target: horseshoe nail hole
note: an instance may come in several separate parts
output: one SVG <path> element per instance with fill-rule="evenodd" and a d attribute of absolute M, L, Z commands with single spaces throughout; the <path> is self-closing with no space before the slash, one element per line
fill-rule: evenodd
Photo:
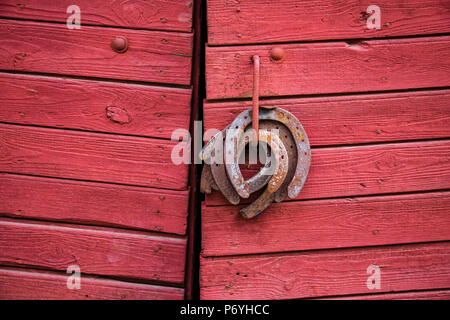
<path fill-rule="evenodd" d="M 304 152 L 305 155 L 307 155 L 307 152 Z"/>
<path fill-rule="evenodd" d="M 244 115 L 244 119 L 247 119 L 249 117 L 245 116 Z"/>
<path fill-rule="evenodd" d="M 290 145 L 290 148 L 293 149 L 293 145 Z"/>
<path fill-rule="evenodd" d="M 282 159 L 284 159 L 284 156 L 281 156 Z"/>
<path fill-rule="evenodd" d="M 216 167 L 217 167 L 220 165 L 216 164 L 215 163 Z"/>
<path fill-rule="evenodd" d="M 287 134 L 286 136 L 285 134 L 285 138 L 288 138 Z"/>
<path fill-rule="evenodd" d="M 300 141 L 304 142 L 306 140 L 303 139 Z"/>

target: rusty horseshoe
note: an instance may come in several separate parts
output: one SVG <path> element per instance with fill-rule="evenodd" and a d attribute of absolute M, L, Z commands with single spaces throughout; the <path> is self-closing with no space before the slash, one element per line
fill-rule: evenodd
<path fill-rule="evenodd" d="M 253 193 L 266 186 L 266 188 L 255 201 L 240 211 L 241 215 L 247 219 L 255 217 L 270 205 L 273 201 L 280 202 L 287 197 L 292 199 L 296 198 L 303 187 L 309 170 L 311 159 L 311 153 L 308 139 L 303 127 L 298 119 L 288 111 L 277 107 L 260 107 L 258 118 L 259 122 L 259 134 L 260 146 L 266 145 L 272 150 L 270 157 L 266 157 L 265 165 L 257 174 L 247 180 L 244 179 L 239 167 L 239 160 L 245 147 L 254 136 L 253 132 L 247 134 L 252 125 L 253 110 L 249 109 L 239 114 L 229 126 L 214 136 L 205 146 L 200 154 L 201 159 L 210 160 L 204 166 L 201 181 L 201 191 L 205 193 L 211 193 L 213 189 L 219 190 L 231 204 L 238 204 L 241 198 L 247 198 Z M 216 146 L 222 147 L 217 155 Z"/>
<path fill-rule="evenodd" d="M 279 122 L 288 128 L 291 133 L 294 140 L 297 151 L 297 162 L 294 176 L 288 186 L 288 196 L 292 199 L 296 198 L 305 183 L 309 169 L 311 156 L 309 142 L 303 127 L 297 118 L 286 110 L 279 108 L 267 108 L 261 107 L 259 115 L 260 121 L 269 120 Z M 248 109 L 237 116 L 229 127 L 233 130 L 227 130 L 224 149 L 226 156 L 233 155 L 234 142 L 235 144 L 241 136 L 245 128 L 250 125 L 252 117 L 251 116 L 252 110 Z M 248 186 L 242 178 L 238 171 L 234 162 L 225 165 L 230 181 L 240 196 L 246 199 L 249 195 Z"/>

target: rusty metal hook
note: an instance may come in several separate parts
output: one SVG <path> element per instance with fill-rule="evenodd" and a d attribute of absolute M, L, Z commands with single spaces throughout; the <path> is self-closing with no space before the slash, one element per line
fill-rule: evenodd
<path fill-rule="evenodd" d="M 254 137 L 252 144 L 255 148 L 258 144 L 259 136 L 259 88 L 260 66 L 260 57 L 257 55 L 253 55 L 252 58 L 254 68 L 253 69 L 253 89 L 252 100 L 253 104 L 252 111 L 252 126 Z"/>
<path fill-rule="evenodd" d="M 219 190 L 231 204 L 238 204 L 241 198 L 247 198 L 253 193 L 267 186 L 254 202 L 240 210 L 241 216 L 246 219 L 254 218 L 264 210 L 273 202 L 281 202 L 287 197 L 294 199 L 302 189 L 307 177 L 311 160 L 311 154 L 307 135 L 298 119 L 292 114 L 285 110 L 274 106 L 259 106 L 260 74 L 260 58 L 257 54 L 251 57 L 253 64 L 253 77 L 252 108 L 244 111 L 235 118 L 231 124 L 221 132 L 217 133 L 204 147 L 201 152 L 201 157 L 206 162 L 203 169 L 200 187 L 202 192 L 211 193 L 212 189 Z M 271 148 L 272 154 L 268 157 L 264 157 L 266 162 L 264 168 L 248 180 L 244 179 L 239 167 L 239 158 L 249 142 L 248 137 L 245 132 L 251 123 L 252 133 L 251 145 L 256 148 L 261 143 L 261 147 Z M 271 59 L 275 62 L 281 62 L 284 58 L 284 50 L 275 47 L 271 52 Z M 220 151 L 215 151 L 216 143 L 219 143 Z M 271 167 L 275 164 L 275 170 Z M 211 160 L 209 164 L 207 160 Z"/>

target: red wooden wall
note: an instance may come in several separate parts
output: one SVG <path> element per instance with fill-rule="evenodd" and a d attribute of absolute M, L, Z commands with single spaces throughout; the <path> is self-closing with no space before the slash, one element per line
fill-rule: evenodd
<path fill-rule="evenodd" d="M 206 100 L 204 106 L 204 130 L 211 128 L 223 129 L 244 109 L 251 107 L 252 77 L 251 55 L 261 56 L 260 87 L 263 105 L 279 106 L 295 114 L 304 126 L 312 147 L 311 169 L 304 188 L 297 199 L 274 204 L 254 220 L 245 221 L 238 215 L 239 207 L 232 206 L 217 192 L 207 196 L 202 208 L 202 246 L 200 276 L 201 299 L 282 299 L 305 298 L 390 299 L 421 298 L 450 299 L 450 2 L 434 0 L 388 1 L 337 1 L 325 0 L 235 1 L 207 0 L 208 42 L 206 48 Z M 381 8 L 381 29 L 368 29 L 366 8 L 374 4 Z M 369 265 L 379 266 L 381 273 L 381 288 L 369 289 L 367 283 Z M 284 48 L 285 57 L 281 64 L 270 59 L 270 50 L 275 47 Z"/>
<path fill-rule="evenodd" d="M 0 61 L 0 298 L 63 299 L 184 299 L 188 207 L 189 200 L 188 165 L 175 166 L 170 157 L 175 141 L 170 141 L 172 131 L 178 128 L 189 129 L 192 97 L 191 74 L 193 46 L 192 1 L 162 0 L 148 2 L 103 0 L 55 1 L 26 0 L 19 2 L 6 0 L 0 2 L 0 37 L 2 41 Z M 68 265 L 79 265 L 81 273 L 81 290 L 69 290 L 66 285 Z M 77 4 L 81 10 L 81 29 L 66 28 L 67 6 Z M 125 53 L 116 53 L 109 44 L 117 36 L 126 37 L 130 46 Z"/>

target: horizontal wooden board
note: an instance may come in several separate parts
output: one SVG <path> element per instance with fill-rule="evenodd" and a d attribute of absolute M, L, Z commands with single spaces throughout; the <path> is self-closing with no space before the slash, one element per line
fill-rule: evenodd
<path fill-rule="evenodd" d="M 399 291 L 450 288 L 450 242 L 429 244 L 392 246 L 368 248 L 328 250 L 302 253 L 294 253 L 282 255 L 256 255 L 237 257 L 209 258 L 201 258 L 200 281 L 200 299 L 284 299 L 388 292 Z M 379 266 L 381 273 L 380 289 L 368 289 L 366 282 L 369 276 L 366 269 L 371 265 Z"/>
<path fill-rule="evenodd" d="M 260 83 L 260 96 L 276 96 L 374 91 L 450 86 L 450 37 L 441 37 L 431 37 L 351 42 L 339 42 L 252 46 L 206 47 L 206 67 L 207 99 L 220 99 L 244 97 L 251 97 L 253 85 L 253 65 L 250 57 L 258 54 L 261 58 Z M 277 47 L 285 49 L 285 59 L 281 62 L 275 62 L 270 59 L 270 49 Z"/>
<path fill-rule="evenodd" d="M 70 265 L 78 265 L 82 274 L 93 274 L 161 281 L 181 284 L 184 280 L 185 253 L 186 239 L 173 238 L 149 235 L 144 233 L 120 232 L 110 229 L 104 229 L 42 223 L 28 223 L 3 218 L 0 222 L 0 264 L 6 265 L 34 267 L 55 270 L 66 271 Z"/>
<path fill-rule="evenodd" d="M 417 140 L 450 137 L 450 90 L 436 90 L 432 91 L 380 94 L 357 95 L 329 97 L 265 100 L 261 101 L 262 106 L 277 106 L 285 109 L 294 114 L 300 121 L 306 130 L 310 144 L 314 146 L 352 144 L 375 142 Z M 251 107 L 251 102 L 218 102 L 212 103 L 204 102 L 204 130 L 215 129 L 221 130 L 234 120 L 239 113 Z"/>
<path fill-rule="evenodd" d="M 0 124 L 0 171 L 7 172 L 76 179 L 109 182 L 181 190 L 187 188 L 188 165 L 175 165 L 171 159 L 172 148 L 179 142 L 165 140 L 92 133 L 4 124 Z"/>
<path fill-rule="evenodd" d="M 224 207 L 205 207 L 202 213 L 202 256 L 217 256 L 333 248 L 353 247 L 450 240 L 450 192 L 439 193 L 435 193 L 331 200 L 293 201 L 273 204 L 256 218 L 245 222 L 239 215 L 239 207 L 232 206 Z"/>
<path fill-rule="evenodd" d="M 62 221 L 77 223 L 99 225 L 106 225 L 155 231 L 173 233 L 182 235 L 186 233 L 188 206 L 188 191 L 181 191 L 161 190 L 138 187 L 121 186 L 108 184 L 24 176 L 1 173 L 0 178 L 0 215 L 12 217 Z"/>
<path fill-rule="evenodd" d="M 89 27 L 83 27 L 78 30 L 71 30 L 62 24 L 41 23 L 10 20 L 0 20 L 0 38 L 4 39 L 0 56 L 0 69 L 18 71 L 47 73 L 153 82 L 171 84 L 190 85 L 192 46 L 192 34 L 184 34 L 171 32 L 147 31 L 124 29 Z M 111 49 L 110 42 L 118 36 L 126 37 L 129 44 L 126 53 L 117 53 Z"/>
<path fill-rule="evenodd" d="M 435 0 L 415 0 L 403 1 L 381 0 L 375 2 L 367 0 L 341 0 L 337 1 L 327 0 L 302 1 L 292 0 L 264 1 L 236 1 L 208 0 L 208 41 L 210 45 L 304 41 L 331 39 L 364 38 L 429 34 L 450 32 L 450 7 L 445 1 Z M 367 22 L 370 14 L 366 14 L 367 8 L 374 4 L 380 7 L 381 15 L 380 29 L 368 29 Z"/>
<path fill-rule="evenodd" d="M 450 140 L 437 141 L 400 143 L 346 147 L 316 148 L 311 150 L 311 167 L 305 184 L 297 199 L 309 199 L 391 193 L 446 189 L 450 188 Z M 208 205 L 223 205 L 228 203 L 219 192 L 214 192 L 206 198 Z M 253 201 L 254 196 L 247 200 Z"/>
<path fill-rule="evenodd" d="M 0 4 L 0 17 L 10 17 L 31 20 L 37 20 L 61 22 L 66 23 L 67 19 L 71 16 L 71 13 L 67 13 L 68 7 L 75 4 L 80 8 L 81 18 L 81 28 L 84 25 L 96 25 L 115 26 L 131 28 L 154 29 L 183 31 L 190 32 L 192 23 L 192 1 L 167 0 L 137 1 L 106 0 L 78 0 L 75 2 L 71 0 L 60 0 L 56 1 L 48 0 L 24 0 L 19 2 L 10 0 L 2 0 Z"/>
<path fill-rule="evenodd" d="M 95 278 L 81 274 L 80 289 L 67 289 L 67 281 L 70 274 L 64 275 L 52 273 L 27 270 L 20 270 L 8 268 L 0 268 L 0 299 L 5 300 L 182 300 L 184 296 L 184 289 L 152 285 L 134 283 L 105 279 Z"/>
<path fill-rule="evenodd" d="M 450 290 L 429 290 L 427 291 L 417 291 L 397 293 L 379 294 L 363 295 L 351 296 L 347 297 L 325 298 L 319 298 L 317 299 L 330 300 L 450 300 Z"/>
<path fill-rule="evenodd" d="M 113 83 L 38 76 L 19 75 L 0 73 L 0 85 L 2 89 L 0 93 L 0 121 L 5 122 L 107 132 L 165 138 L 170 139 L 173 131 L 179 128 L 189 130 L 191 90 L 185 89 L 154 87 L 119 83 Z"/>

